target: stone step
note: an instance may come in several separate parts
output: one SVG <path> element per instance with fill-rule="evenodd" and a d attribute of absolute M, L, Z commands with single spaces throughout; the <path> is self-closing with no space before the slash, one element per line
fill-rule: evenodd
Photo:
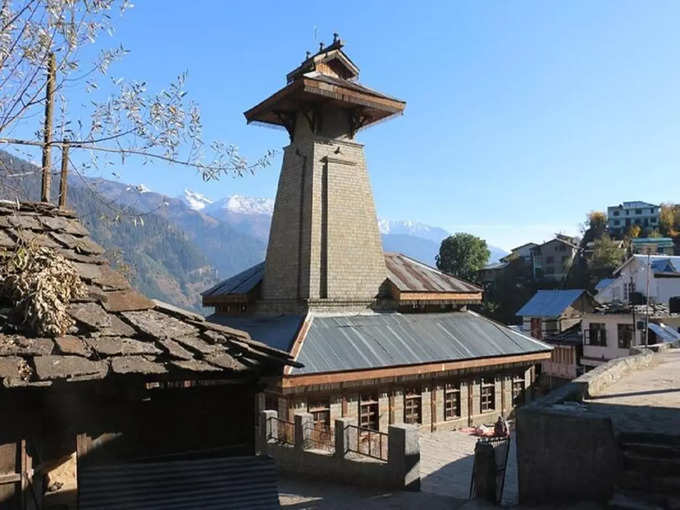
<path fill-rule="evenodd" d="M 629 442 L 620 444 L 623 451 L 635 454 L 659 458 L 680 458 L 680 446 L 642 442 Z"/>
<path fill-rule="evenodd" d="M 626 469 L 635 470 L 650 476 L 663 475 L 680 476 L 680 457 L 671 458 L 667 458 L 643 455 L 628 451 L 624 451 L 623 454 L 624 465 Z"/>
<path fill-rule="evenodd" d="M 649 494 L 669 495 L 673 496 L 676 495 L 680 498 L 680 476 L 657 476 L 633 470 L 625 470 L 619 477 L 617 481 L 617 487 L 624 490 L 644 491 Z"/>
<path fill-rule="evenodd" d="M 680 447 L 680 435 L 663 434 L 653 433 L 641 433 L 622 433 L 618 435 L 618 439 L 621 445 L 625 448 L 625 445 L 638 443 L 663 445 L 668 446 Z"/>
<path fill-rule="evenodd" d="M 608 501 L 608 508 L 620 510 L 664 510 L 664 506 L 660 505 L 655 502 L 647 501 L 643 494 L 639 494 L 616 492 L 612 498 Z"/>

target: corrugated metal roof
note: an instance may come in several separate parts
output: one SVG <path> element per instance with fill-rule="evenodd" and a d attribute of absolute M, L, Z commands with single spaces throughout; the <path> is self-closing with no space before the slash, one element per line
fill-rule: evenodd
<path fill-rule="evenodd" d="M 406 292 L 460 292 L 479 293 L 482 289 L 472 284 L 449 275 L 409 257 L 399 253 L 385 253 L 385 259 L 388 279 L 401 291 Z"/>
<path fill-rule="evenodd" d="M 407 314 L 395 313 L 337 316 L 314 316 L 297 359 L 304 366 L 292 370 L 291 375 L 365 369 L 531 353 L 551 350 L 549 346 L 472 312 L 454 312 L 438 314 Z"/>
<path fill-rule="evenodd" d="M 604 289 L 609 286 L 609 285 L 615 281 L 615 279 L 609 278 L 603 278 L 605 279 L 601 279 L 596 285 L 594 289 L 599 291 Z"/>
<path fill-rule="evenodd" d="M 289 351 L 304 319 L 303 315 L 254 316 L 228 316 L 221 314 L 214 314 L 206 318 L 207 321 L 213 322 L 248 332 L 254 338 L 274 348 Z"/>
<path fill-rule="evenodd" d="M 197 460 L 148 463 L 122 464 L 79 468 L 79 508 L 83 510 L 132 509 L 139 510 L 162 509 L 246 509 L 279 509 L 277 474 L 273 460 L 267 457 L 225 457 Z"/>
<path fill-rule="evenodd" d="M 671 342 L 675 341 L 680 340 L 680 333 L 672 328 L 664 324 L 649 323 L 648 327 L 661 338 L 663 342 Z"/>
<path fill-rule="evenodd" d="M 264 268 L 265 264 L 264 261 L 247 269 L 242 272 L 219 283 L 201 294 L 203 297 L 214 296 L 229 294 L 246 294 L 252 290 L 262 279 L 264 274 Z"/>
<path fill-rule="evenodd" d="M 540 317 L 558 317 L 585 292 L 583 289 L 569 289 L 567 290 L 538 290 L 534 296 L 515 314 L 519 316 Z"/>
<path fill-rule="evenodd" d="M 637 208 L 654 207 L 658 207 L 658 205 L 652 204 L 642 201 L 630 201 L 626 202 L 623 202 L 623 204 L 617 207 L 621 207 L 625 209 Z"/>

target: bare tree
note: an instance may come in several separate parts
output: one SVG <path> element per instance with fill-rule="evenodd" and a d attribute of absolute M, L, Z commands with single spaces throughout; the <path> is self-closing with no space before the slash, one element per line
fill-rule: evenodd
<path fill-rule="evenodd" d="M 158 93 L 148 93 L 146 82 L 112 78 L 105 98 L 95 98 L 112 63 L 129 52 L 123 47 L 102 50 L 93 62 L 81 62 L 82 48 L 94 43 L 102 34 L 113 30 L 113 18 L 116 12 L 122 14 L 131 6 L 128 0 L 0 0 L 0 143 L 38 147 L 49 165 L 49 148 L 66 146 L 87 151 L 89 157 L 78 163 L 85 169 L 116 157 L 123 163 L 127 157 L 141 157 L 146 162 L 156 160 L 197 169 L 205 180 L 216 179 L 225 174 L 240 175 L 268 165 L 274 152 L 270 151 L 252 164 L 241 158 L 237 146 L 218 141 L 208 143 L 203 139 L 201 115 L 198 105 L 188 99 L 185 74 L 180 74 L 174 82 Z M 85 116 L 75 118 L 69 115 L 67 84 L 79 83 L 93 96 Z M 41 126 L 32 138 L 10 137 L 18 124 L 35 118 Z M 53 129 L 51 118 L 52 101 L 58 102 L 58 118 Z"/>

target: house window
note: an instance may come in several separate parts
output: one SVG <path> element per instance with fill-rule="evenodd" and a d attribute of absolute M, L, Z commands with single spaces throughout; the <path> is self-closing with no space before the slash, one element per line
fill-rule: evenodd
<path fill-rule="evenodd" d="M 636 209 L 635 212 L 636 215 L 640 215 L 642 213 L 641 209 Z"/>
<path fill-rule="evenodd" d="M 531 336 L 532 336 L 537 339 L 542 339 L 542 320 L 539 318 L 531 318 Z"/>
<path fill-rule="evenodd" d="M 512 401 L 513 407 L 518 407 L 524 404 L 525 386 L 525 380 L 523 375 L 519 376 L 513 377 L 512 384 Z"/>
<path fill-rule="evenodd" d="M 460 406 L 461 401 L 460 398 L 460 383 L 445 384 L 444 403 L 444 408 L 445 420 L 449 420 L 461 417 Z"/>
<path fill-rule="evenodd" d="M 495 410 L 495 384 L 493 379 L 482 378 L 481 383 L 481 403 L 480 407 L 482 413 L 491 411 Z"/>
<path fill-rule="evenodd" d="M 361 395 L 360 400 L 360 427 L 375 430 L 379 430 L 379 408 L 377 395 L 367 394 L 369 395 Z"/>
<path fill-rule="evenodd" d="M 606 339 L 606 325 L 603 323 L 591 323 L 589 331 L 589 345 L 598 346 L 605 346 L 605 348 L 607 344 Z"/>
<path fill-rule="evenodd" d="M 619 211 L 617 210 L 618 211 L 614 211 L 613 214 L 615 216 L 619 216 Z"/>
<path fill-rule="evenodd" d="M 404 422 L 408 424 L 417 424 L 421 423 L 422 409 L 421 402 L 421 394 L 419 388 L 412 388 L 405 391 L 404 404 Z"/>
<path fill-rule="evenodd" d="M 314 428 L 318 430 L 330 430 L 330 406 L 328 400 L 322 400 L 320 401 L 310 401 L 308 405 L 308 411 L 311 415 L 312 413 Z"/>
<path fill-rule="evenodd" d="M 614 220 L 614 224 L 615 226 L 619 226 L 620 224 L 620 220 Z"/>
<path fill-rule="evenodd" d="M 630 302 L 630 295 L 636 291 L 635 285 L 634 281 L 629 283 L 624 283 L 624 301 L 628 302 L 629 300 Z"/>
<path fill-rule="evenodd" d="M 634 332 L 633 324 L 617 324 L 618 336 L 618 348 L 630 348 L 632 344 Z"/>
<path fill-rule="evenodd" d="M 554 257 L 552 256 L 547 256 L 546 258 L 546 262 L 547 264 L 551 264 L 554 263 Z"/>

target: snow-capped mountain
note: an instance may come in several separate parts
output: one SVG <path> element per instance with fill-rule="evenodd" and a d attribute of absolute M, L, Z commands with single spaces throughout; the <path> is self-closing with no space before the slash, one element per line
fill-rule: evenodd
<path fill-rule="evenodd" d="M 418 222 L 410 220 L 389 220 L 380 218 L 378 221 L 381 234 L 386 235 L 406 235 L 418 237 L 439 243 L 445 238 L 450 235 L 447 231 L 438 227 L 434 227 Z"/>
<path fill-rule="evenodd" d="M 232 195 L 216 201 L 211 204 L 207 207 L 205 212 L 209 214 L 213 211 L 226 210 L 232 213 L 241 214 L 257 214 L 272 215 L 274 206 L 274 200 L 267 198 L 247 197 L 239 195 Z"/>
<path fill-rule="evenodd" d="M 207 206 L 213 204 L 213 201 L 201 194 L 188 189 L 185 189 L 183 194 L 179 198 L 192 209 L 197 211 L 201 211 Z"/>

